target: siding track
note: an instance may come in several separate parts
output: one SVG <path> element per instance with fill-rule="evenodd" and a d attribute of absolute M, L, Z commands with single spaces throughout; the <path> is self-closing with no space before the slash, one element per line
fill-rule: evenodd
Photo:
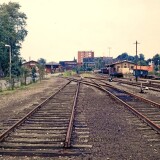
<path fill-rule="evenodd" d="M 139 79 L 138 82 L 134 81 L 130 81 L 129 79 L 121 78 L 113 78 L 113 82 L 117 82 L 120 83 L 134 86 L 139 87 L 141 87 L 142 84 L 143 88 L 148 87 L 149 87 L 149 90 L 156 91 L 156 92 L 160 92 L 160 82 L 158 79 L 157 81 L 155 80 Z M 110 77 L 103 75 L 99 75 L 101 74 L 97 75 L 97 78 L 102 80 L 106 80 Z"/>
<path fill-rule="evenodd" d="M 157 103 L 147 99 L 143 98 L 132 93 L 126 91 L 120 90 L 111 85 L 108 84 L 108 83 L 100 81 L 99 79 L 97 80 L 94 78 L 90 78 L 93 83 L 98 86 L 103 90 L 110 94 L 113 98 L 119 101 L 124 104 L 127 108 L 140 118 L 151 127 L 158 133 L 160 133 L 160 104 Z"/>

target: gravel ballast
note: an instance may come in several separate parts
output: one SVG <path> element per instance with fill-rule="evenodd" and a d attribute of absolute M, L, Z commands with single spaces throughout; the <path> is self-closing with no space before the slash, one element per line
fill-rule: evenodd
<path fill-rule="evenodd" d="M 154 147 L 152 143 L 147 141 L 147 138 L 145 138 L 145 131 L 144 133 L 140 130 L 136 129 L 140 126 L 147 126 L 126 109 L 112 99 L 106 94 L 101 92 L 94 89 L 83 87 L 87 96 L 83 100 L 82 104 L 81 104 L 84 109 L 86 113 L 87 121 L 90 128 L 90 143 L 93 145 L 91 158 L 96 159 L 107 159 L 118 160 L 122 159 L 122 160 L 126 159 L 126 160 L 130 159 L 137 160 L 158 160 L 160 156 L 159 149 L 158 147 Z"/>
<path fill-rule="evenodd" d="M 62 160 L 75 159 L 79 160 L 82 159 L 87 160 L 92 159 L 99 160 L 159 160 L 160 154 L 159 147 L 154 145 L 153 141 L 148 141 L 148 135 L 156 136 L 155 132 L 149 128 L 147 133 L 142 128 L 148 127 L 145 124 L 131 113 L 123 106 L 117 102 L 105 93 L 94 88 L 85 85 L 81 85 L 80 94 L 77 110 L 83 113 L 87 125 L 89 129 L 88 145 L 92 145 L 92 148 L 89 149 L 90 154 L 78 156 L 79 157 L 43 157 L 12 157 L 6 156 L 0 157 L 0 159 L 7 160 L 15 159 L 13 160 L 22 159 L 28 160 L 35 159 L 55 159 Z M 51 78 L 38 83 L 33 86 L 26 89 L 17 91 L 12 94 L 2 95 L 0 97 L 1 105 L 0 103 L 1 113 L 0 120 L 1 124 L 9 119 L 17 116 L 23 113 L 24 110 L 29 110 L 33 108 L 32 104 L 42 101 L 41 98 L 49 96 L 52 93 L 57 91 L 61 86 L 67 82 L 67 80 L 61 78 L 55 77 Z"/>

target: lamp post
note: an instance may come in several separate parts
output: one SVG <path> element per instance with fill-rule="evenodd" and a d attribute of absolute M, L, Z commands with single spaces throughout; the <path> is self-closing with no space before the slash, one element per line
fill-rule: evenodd
<path fill-rule="evenodd" d="M 11 81 L 11 46 L 6 44 L 5 47 L 9 47 L 9 77 Z"/>

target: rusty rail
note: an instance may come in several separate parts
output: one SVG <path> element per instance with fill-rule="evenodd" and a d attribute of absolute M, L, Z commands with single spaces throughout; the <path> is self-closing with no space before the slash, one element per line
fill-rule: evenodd
<path fill-rule="evenodd" d="M 145 116 L 143 115 L 132 107 L 132 106 L 123 101 L 119 98 L 103 87 L 99 84 L 95 82 L 93 81 L 95 80 L 91 80 L 96 84 L 100 87 L 100 88 L 108 93 L 115 99 L 119 101 L 126 106 L 127 106 L 127 108 L 131 111 L 145 122 L 152 128 L 158 132 L 156 133 L 159 133 L 160 135 L 160 127 L 151 121 Z M 155 106 L 156 105 L 160 106 L 160 104 L 156 103 L 152 101 L 150 103 L 152 104 L 153 102 Z M 129 94 L 136 97 L 137 98 L 142 98 L 133 94 Z M 145 102 L 149 102 L 151 100 L 144 99 Z M 130 92 L 125 92 L 128 93 Z M 113 88 L 115 88 L 114 86 Z"/>
<path fill-rule="evenodd" d="M 80 80 L 80 83 L 92 86 L 97 88 L 108 93 L 112 97 L 117 100 L 119 101 L 127 107 L 130 111 L 141 119 L 146 123 L 158 133 L 160 133 L 160 127 L 151 121 L 145 116 L 143 115 L 132 107 L 132 106 L 126 103 L 119 98 L 117 97 L 109 91 L 102 86 L 107 86 L 105 85 L 101 85 L 97 83 L 93 80 L 92 81 L 93 83 L 85 81 L 83 83 L 83 79 L 81 82 Z M 160 104 L 157 103 L 150 100 L 146 99 L 142 97 L 140 97 L 136 95 L 129 92 L 122 90 L 125 92 L 139 99 L 151 104 L 155 106 L 160 107 Z M 117 88 L 111 85 L 106 83 L 109 86 L 107 87 L 112 87 L 117 89 Z M 72 81 L 76 81 L 78 80 L 74 80 Z M 95 79 L 97 78 L 92 78 Z M 90 79 L 92 79 L 91 77 Z M 104 81 L 103 83 L 105 83 Z"/>
<path fill-rule="evenodd" d="M 49 99 L 53 97 L 57 94 L 70 83 L 72 82 L 70 81 L 68 82 L 63 86 L 55 93 L 41 103 L 37 106 L 35 108 L 22 118 L 16 123 L 13 125 L 3 133 L 0 135 L 0 142 L 2 142 L 6 136 L 7 137 L 13 130 L 14 132 L 14 129 L 17 129 L 15 128 L 19 126 L 27 120 L 27 118 L 28 118 L 32 115 L 39 109 L 43 106 L 41 105 L 44 105 Z"/>
<path fill-rule="evenodd" d="M 71 115 L 69 123 L 67 132 L 64 144 L 64 148 L 70 148 L 71 146 L 71 137 L 73 126 L 74 117 L 75 113 L 75 109 L 77 102 L 80 85 L 80 83 L 79 81 L 77 85 L 79 85 L 77 87 L 76 94 L 74 98 L 74 103 L 72 109 Z"/>

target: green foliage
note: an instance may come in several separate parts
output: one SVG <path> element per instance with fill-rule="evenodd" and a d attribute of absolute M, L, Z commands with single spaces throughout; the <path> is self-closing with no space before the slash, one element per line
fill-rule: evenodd
<path fill-rule="evenodd" d="M 6 76 L 9 75 L 9 50 L 8 46 L 6 49 L 5 44 L 6 44 L 11 46 L 11 50 L 12 56 L 11 54 L 12 64 L 12 75 L 15 76 L 19 76 L 21 71 L 20 72 L 21 63 L 20 52 L 21 44 L 24 40 L 27 34 L 27 32 L 25 28 L 26 24 L 26 20 L 27 18 L 25 14 L 19 11 L 20 7 L 21 6 L 17 3 L 13 2 L 9 2 L 8 4 L 3 3 L 5 4 L 0 5 L 0 67 Z"/>
<path fill-rule="evenodd" d="M 129 55 L 127 54 L 129 53 L 123 53 L 117 57 L 117 60 L 121 61 L 126 60 L 128 60 Z"/>
<path fill-rule="evenodd" d="M 128 53 L 123 53 L 117 57 L 116 60 L 120 61 L 127 60 L 132 62 L 136 64 L 136 61 L 138 65 L 145 66 L 148 64 L 148 61 L 145 60 L 145 58 L 144 54 L 140 53 L 140 54 L 136 56 L 137 55 L 133 56 L 128 55 Z"/>
<path fill-rule="evenodd" d="M 95 68 L 98 69 L 103 68 L 105 64 L 103 60 L 103 57 L 98 57 L 100 58 L 96 58 L 95 61 Z M 90 66 L 89 69 L 90 70 L 92 70 Z"/>
<path fill-rule="evenodd" d="M 152 60 L 157 67 L 160 63 L 160 54 L 155 54 L 157 55 L 153 56 Z"/>
<path fill-rule="evenodd" d="M 40 82 L 43 78 L 44 80 L 45 72 L 45 66 L 40 64 L 36 67 L 38 67 L 39 76 Z"/>
<path fill-rule="evenodd" d="M 43 66 L 46 64 L 46 60 L 44 58 L 40 58 L 39 60 L 38 58 L 38 63 Z"/>
<path fill-rule="evenodd" d="M 27 76 L 29 76 L 30 70 L 28 68 L 24 67 L 22 67 L 21 70 L 21 75 L 22 75 L 24 79 L 24 83 L 26 86 L 27 82 L 26 84 Z"/>
<path fill-rule="evenodd" d="M 127 53 L 125 53 L 127 52 L 123 53 L 116 58 L 116 60 L 120 61 L 127 60 L 133 62 L 136 60 L 136 56 L 131 56 Z M 138 59 L 138 56 L 137 57 Z"/>
<path fill-rule="evenodd" d="M 37 68 L 33 67 L 31 72 L 32 74 L 32 78 L 33 82 L 35 82 L 36 74 L 36 69 Z"/>
<path fill-rule="evenodd" d="M 77 73 L 71 70 L 68 71 L 64 72 L 63 75 L 65 77 L 69 77 Z"/>

